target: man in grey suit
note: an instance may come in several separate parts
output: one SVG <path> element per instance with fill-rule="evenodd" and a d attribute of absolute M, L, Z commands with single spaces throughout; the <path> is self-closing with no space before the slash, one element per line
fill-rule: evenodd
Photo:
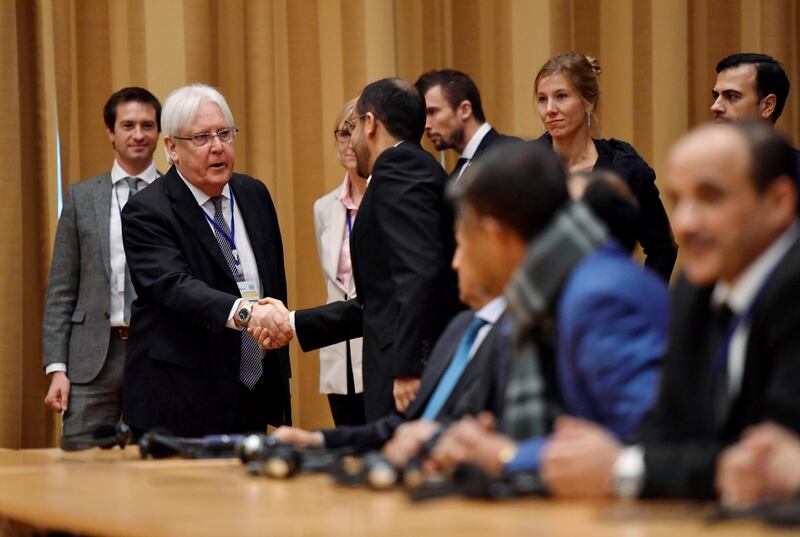
<path fill-rule="evenodd" d="M 129 86 L 113 94 L 104 106 L 104 120 L 115 158 L 111 171 L 72 185 L 65 200 L 57 229 L 45 305 L 43 335 L 43 367 L 52 380 L 44 403 L 63 416 L 62 447 L 89 447 L 94 429 L 99 425 L 116 423 L 120 419 L 122 404 L 122 376 L 125 360 L 131 302 L 135 296 L 128 272 L 121 234 L 121 212 L 127 200 L 158 177 L 153 158 L 160 131 L 161 104 L 148 90 Z"/>

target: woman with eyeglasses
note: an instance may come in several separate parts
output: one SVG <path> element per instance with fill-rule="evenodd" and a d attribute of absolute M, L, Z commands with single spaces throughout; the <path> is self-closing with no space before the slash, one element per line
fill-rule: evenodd
<path fill-rule="evenodd" d="M 327 302 L 350 299 L 355 293 L 350 254 L 350 233 L 367 186 L 367 180 L 357 174 L 355 153 L 349 144 L 353 125 L 349 120 L 353 117 L 356 98 L 345 104 L 337 118 L 334 131 L 338 160 L 345 169 L 343 184 L 316 201 L 313 210 L 318 251 L 327 287 Z M 327 394 L 335 426 L 365 424 L 362 375 L 362 339 L 358 338 L 320 349 L 320 392 Z"/>
<path fill-rule="evenodd" d="M 592 138 L 592 125 L 598 126 L 594 116 L 600 98 L 599 77 L 601 69 L 597 60 L 575 52 L 568 52 L 552 58 L 545 63 L 536 76 L 534 86 L 534 99 L 539 116 L 547 132 L 535 142 L 549 144 L 562 158 L 569 174 L 605 170 L 612 171 L 624 180 L 637 199 L 640 209 L 635 235 L 645 254 L 645 264 L 669 281 L 677 255 L 677 247 L 673 238 L 668 217 L 655 184 L 655 173 L 630 144 L 621 140 Z"/>

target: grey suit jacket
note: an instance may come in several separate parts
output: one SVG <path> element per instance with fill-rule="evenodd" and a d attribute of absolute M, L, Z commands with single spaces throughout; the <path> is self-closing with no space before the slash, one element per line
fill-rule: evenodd
<path fill-rule="evenodd" d="M 72 185 L 66 198 L 57 228 L 44 312 L 43 343 L 43 367 L 59 362 L 66 363 L 68 376 L 73 383 L 89 383 L 98 375 L 104 364 L 109 346 L 110 272 L 109 217 L 111 206 L 112 183 L 110 173 L 105 173 Z"/>

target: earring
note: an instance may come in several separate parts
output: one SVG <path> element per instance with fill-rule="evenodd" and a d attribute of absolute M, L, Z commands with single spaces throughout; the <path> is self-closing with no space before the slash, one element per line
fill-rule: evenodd
<path fill-rule="evenodd" d="M 587 112 L 587 118 L 588 128 L 591 128 L 591 112 Z"/>

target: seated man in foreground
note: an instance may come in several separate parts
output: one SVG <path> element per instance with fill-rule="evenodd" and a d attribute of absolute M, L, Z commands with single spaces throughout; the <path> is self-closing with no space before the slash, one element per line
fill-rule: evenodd
<path fill-rule="evenodd" d="M 738 440 L 745 428 L 770 419 L 793 431 L 800 431 L 800 396 L 796 382 L 800 375 L 800 259 L 797 194 L 793 151 L 778 134 L 764 124 L 740 122 L 698 128 L 685 136 L 673 147 L 668 160 L 667 186 L 674 200 L 673 227 L 683 251 L 684 274 L 674 287 L 671 334 L 658 401 L 643 427 L 638 444 L 626 447 L 598 425 L 572 420 L 557 424 L 555 438 L 544 455 L 543 476 L 553 493 L 562 496 L 606 495 L 614 491 L 623 496 L 714 497 L 715 464 L 722 449 Z"/>
<path fill-rule="evenodd" d="M 494 431 L 495 418 L 486 414 L 476 419 L 466 418 L 446 432 L 434 450 L 429 467 L 443 469 L 462 462 L 476 463 L 491 474 L 538 470 L 540 453 L 556 416 L 564 411 L 609 427 L 618 438 L 627 439 L 637 432 L 641 419 L 654 402 L 661 357 L 665 350 L 668 305 L 666 285 L 653 273 L 631 261 L 628 250 L 609 237 L 600 221 L 580 202 L 569 203 L 562 166 L 542 166 L 532 159 L 518 159 L 510 153 L 476 165 L 474 176 L 466 179 L 464 188 L 457 196 L 461 207 L 459 225 L 473 221 L 475 245 L 485 244 L 492 227 L 506 225 L 508 214 L 545 215 L 536 228 L 518 236 L 527 248 L 527 255 L 506 291 L 515 327 L 515 349 L 498 385 L 504 386 L 503 415 L 496 420 L 501 432 Z M 485 246 L 475 247 L 486 271 L 492 271 L 493 261 Z M 549 350 L 551 340 L 556 345 L 554 355 Z"/>

